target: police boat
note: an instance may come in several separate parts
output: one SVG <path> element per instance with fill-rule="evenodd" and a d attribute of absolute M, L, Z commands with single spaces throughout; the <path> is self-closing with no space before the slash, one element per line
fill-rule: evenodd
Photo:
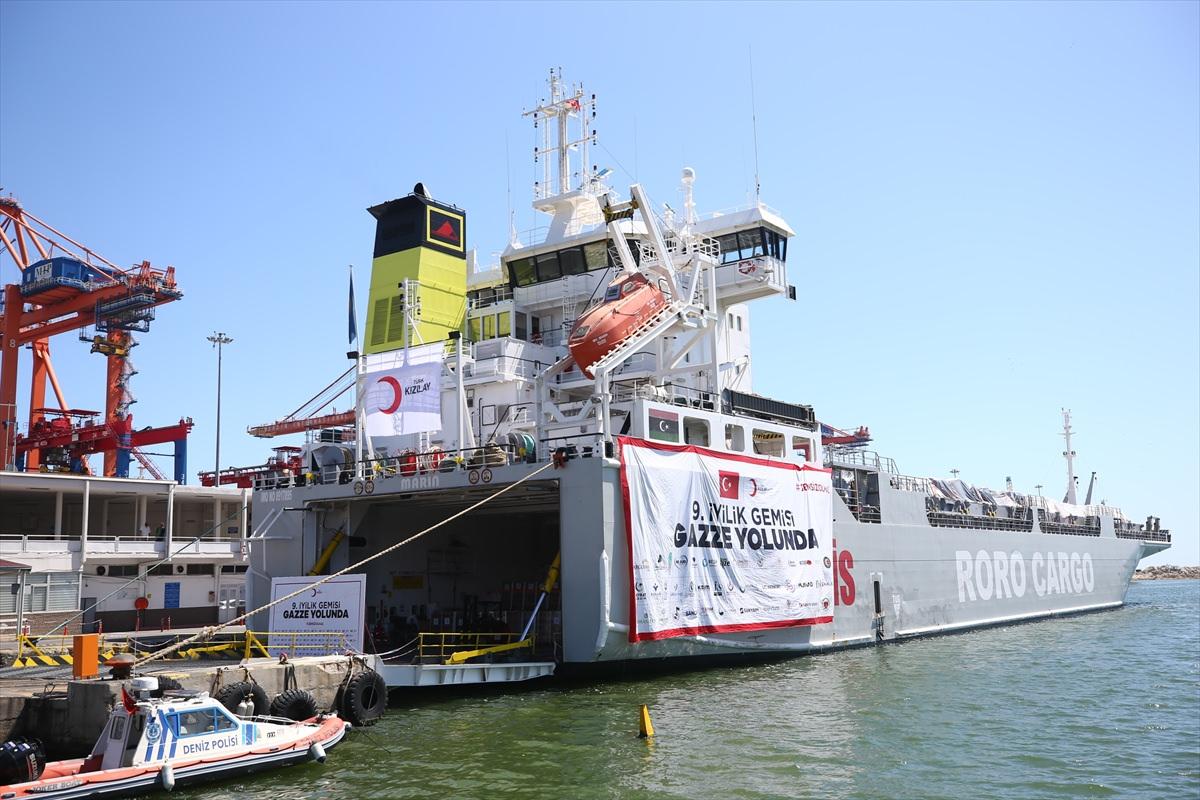
<path fill-rule="evenodd" d="M 21 782 L 0 786 L 0 800 L 39 797 L 70 798 L 119 797 L 159 789 L 170 790 L 226 777 L 310 761 L 325 762 L 326 752 L 341 741 L 351 725 L 334 714 L 320 715 L 301 721 L 269 716 L 237 716 L 204 692 L 160 690 L 155 677 L 138 677 L 131 680 L 129 690 L 121 689 L 122 702 L 116 704 L 91 754 L 86 758 L 45 763 L 44 759 L 30 755 Z"/>

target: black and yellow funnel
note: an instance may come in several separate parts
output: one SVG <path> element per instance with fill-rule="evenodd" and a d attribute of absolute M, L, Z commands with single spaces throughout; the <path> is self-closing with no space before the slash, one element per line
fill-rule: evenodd
<path fill-rule="evenodd" d="M 465 211 L 454 206 L 434 201 L 419 182 L 410 195 L 368 208 L 377 221 L 367 320 L 366 353 L 377 353 L 405 347 L 406 318 L 412 322 L 408 332 L 408 345 L 426 344 L 446 340 L 450 332 L 462 330 L 466 307 L 466 236 Z M 416 281 L 415 296 L 405 298 L 405 281 Z"/>

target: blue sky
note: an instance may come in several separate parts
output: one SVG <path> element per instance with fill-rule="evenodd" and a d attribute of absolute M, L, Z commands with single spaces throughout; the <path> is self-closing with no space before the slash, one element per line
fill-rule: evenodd
<path fill-rule="evenodd" d="M 226 351 L 222 462 L 261 464 L 271 443 L 244 436 L 244 427 L 284 415 L 344 369 L 346 263 L 354 263 L 365 288 L 374 230 L 366 206 L 407 193 L 417 179 L 469 212 L 470 237 L 484 259 L 505 245 L 510 191 L 522 230 L 540 223 L 529 208 L 533 131 L 518 114 L 542 96 L 549 66 L 598 93 L 601 144 L 593 160 L 616 171 L 616 186 L 642 181 L 655 201 L 677 203 L 680 167 L 694 166 L 701 211 L 740 205 L 752 197 L 754 168 L 749 65 L 753 49 L 762 196 L 796 228 L 788 265 L 802 302 L 762 302 L 751 311 L 757 391 L 815 405 L 820 418 L 844 427 L 866 424 L 905 473 L 947 475 L 953 467 L 973 482 L 1063 493 L 1059 408 L 1074 410 L 1080 473 L 1099 472 L 1099 494 L 1137 518 L 1153 513 L 1176 533 L 1176 547 L 1159 561 L 1200 562 L 1197 501 L 1200 334 L 1200 6 L 1195 3 L 533 5 L 31 3 L 0 4 L 0 185 L 34 212 L 118 263 L 175 264 L 186 298 L 164 309 L 135 352 L 138 427 L 193 416 L 190 473 L 213 466 L 215 359 L 205 336 L 219 328 L 237 340 Z M 54 341 L 54 361 L 73 407 L 103 408 L 103 361 L 68 334 Z M 15 281 L 15 267 L 2 264 L 0 282 Z"/>

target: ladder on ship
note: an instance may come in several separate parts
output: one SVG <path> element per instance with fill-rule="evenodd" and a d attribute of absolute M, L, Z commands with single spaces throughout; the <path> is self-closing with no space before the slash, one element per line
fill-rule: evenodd
<path fill-rule="evenodd" d="M 686 304 L 671 301 L 642 323 L 614 348 L 588 367 L 588 371 L 595 375 L 599 373 L 609 373 L 645 345 L 665 332 L 681 320 L 680 315 Z"/>

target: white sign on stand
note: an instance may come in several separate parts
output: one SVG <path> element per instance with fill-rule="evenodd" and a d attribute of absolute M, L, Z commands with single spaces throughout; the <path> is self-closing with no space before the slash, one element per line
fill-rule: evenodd
<path fill-rule="evenodd" d="M 366 590 L 366 577 L 363 573 L 340 576 L 272 607 L 269 639 L 266 647 L 274 657 L 284 653 L 290 656 L 313 656 L 345 653 L 347 649 L 362 652 Z M 272 601 L 315 583 L 318 577 L 272 577 Z"/>

